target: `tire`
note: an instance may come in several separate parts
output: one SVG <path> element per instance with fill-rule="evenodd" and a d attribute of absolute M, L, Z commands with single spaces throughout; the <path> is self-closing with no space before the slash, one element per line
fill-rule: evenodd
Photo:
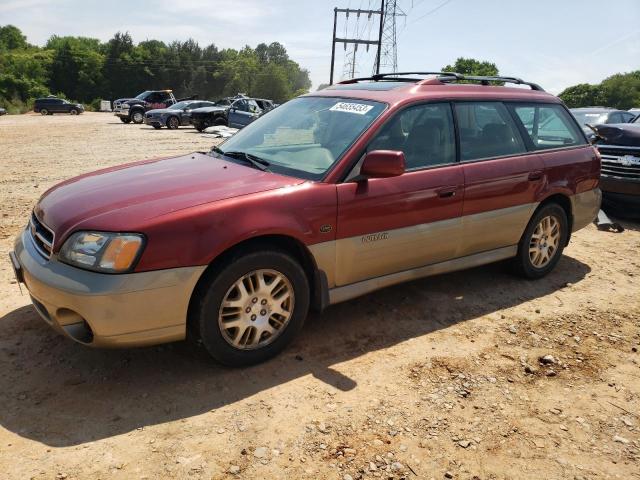
<path fill-rule="evenodd" d="M 199 132 L 203 132 L 206 127 L 202 124 L 199 123 L 194 125 L 197 131 Z"/>
<path fill-rule="evenodd" d="M 214 120 L 214 125 L 218 126 L 223 125 L 227 125 L 227 123 L 226 119 L 222 117 L 219 117 Z"/>
<path fill-rule="evenodd" d="M 131 119 L 127 117 L 119 117 L 122 123 L 123 123 L 127 124 L 131 122 Z"/>
<path fill-rule="evenodd" d="M 569 233 L 568 228 L 569 224 L 565 210 L 556 203 L 550 203 L 543 206 L 534 213 L 518 245 L 518 252 L 515 258 L 515 268 L 517 273 L 525 278 L 534 279 L 542 278 L 550 272 L 557 264 L 567 243 Z"/>
<path fill-rule="evenodd" d="M 139 110 L 136 110 L 130 113 L 130 115 L 131 121 L 136 124 L 142 124 L 144 120 L 144 112 L 143 112 Z"/>
<path fill-rule="evenodd" d="M 170 116 L 166 121 L 166 125 L 168 129 L 178 129 L 180 125 L 180 121 L 178 117 L 174 116 Z"/>
<path fill-rule="evenodd" d="M 48 110 L 46 109 L 40 109 L 40 114 L 44 116 L 49 114 Z"/>
<path fill-rule="evenodd" d="M 308 278 L 300 264 L 285 252 L 278 250 L 253 250 L 248 253 L 228 259 L 204 277 L 195 294 L 191 320 L 197 326 L 201 340 L 210 355 L 224 365 L 239 367 L 260 363 L 276 355 L 287 346 L 302 327 L 308 313 L 310 298 Z M 241 306 L 222 306 L 225 299 L 232 303 L 237 301 Z M 237 286 L 241 281 L 244 286 L 244 296 Z M 223 327 L 238 321 L 240 327 Z M 257 281 L 261 273 L 263 282 Z M 270 329 L 273 334 L 261 328 Z M 263 284 L 262 289 L 255 287 Z M 278 328 L 279 321 L 284 323 Z"/>
<path fill-rule="evenodd" d="M 72 115 L 78 115 L 79 113 L 80 112 L 76 109 L 70 109 L 69 114 Z"/>

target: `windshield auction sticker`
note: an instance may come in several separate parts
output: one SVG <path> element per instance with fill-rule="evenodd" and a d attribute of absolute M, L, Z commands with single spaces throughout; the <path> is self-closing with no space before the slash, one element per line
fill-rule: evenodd
<path fill-rule="evenodd" d="M 344 102 L 340 102 L 335 105 L 328 110 L 333 111 L 352 113 L 363 115 L 373 108 L 373 106 L 364 104 Z"/>

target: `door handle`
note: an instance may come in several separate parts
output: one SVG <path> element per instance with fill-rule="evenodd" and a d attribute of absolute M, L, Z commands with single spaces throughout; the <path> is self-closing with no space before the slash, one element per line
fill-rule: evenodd
<path fill-rule="evenodd" d="M 529 173 L 528 178 L 529 181 L 536 181 L 542 179 L 543 175 L 543 171 L 539 170 L 535 171 L 533 171 Z"/>
<path fill-rule="evenodd" d="M 453 197 L 456 195 L 457 187 L 445 187 L 436 191 L 436 192 L 440 198 L 448 198 Z"/>

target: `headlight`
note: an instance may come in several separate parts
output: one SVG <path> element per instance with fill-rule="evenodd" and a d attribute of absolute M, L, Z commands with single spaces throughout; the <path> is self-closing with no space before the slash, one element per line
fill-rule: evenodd
<path fill-rule="evenodd" d="M 127 233 L 93 232 L 76 232 L 65 242 L 59 253 L 60 261 L 85 269 L 108 273 L 120 273 L 130 271 L 134 266 L 143 248 L 144 238 L 141 234 Z"/>
<path fill-rule="evenodd" d="M 129 109 L 130 107 L 130 105 L 126 104 L 125 104 L 120 107 L 123 109 Z"/>

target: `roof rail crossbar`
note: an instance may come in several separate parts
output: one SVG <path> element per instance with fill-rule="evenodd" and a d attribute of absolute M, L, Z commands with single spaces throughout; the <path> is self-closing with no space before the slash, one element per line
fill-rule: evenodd
<path fill-rule="evenodd" d="M 410 75 L 420 75 L 424 76 L 431 75 L 457 78 L 461 75 L 454 72 L 391 72 L 387 73 L 383 73 L 375 74 L 369 77 L 363 77 L 348 79 L 337 83 L 342 84 L 350 84 L 362 81 L 386 81 L 415 82 L 423 80 L 422 78 L 401 78 Z"/>
<path fill-rule="evenodd" d="M 408 78 L 409 75 L 418 75 L 425 76 L 432 75 L 437 76 L 438 80 L 445 82 L 469 81 L 481 83 L 483 85 L 488 85 L 493 82 L 497 82 L 510 83 L 529 86 L 532 90 L 541 91 L 545 90 L 539 85 L 532 82 L 528 82 L 516 77 L 504 76 L 484 76 L 466 75 L 455 72 L 390 72 L 386 73 L 375 74 L 370 77 L 363 77 L 350 79 L 339 82 L 339 84 L 350 84 L 357 83 L 361 81 L 393 81 L 416 82 L 424 80 L 420 78 Z"/>
<path fill-rule="evenodd" d="M 463 80 L 477 82 L 479 82 L 484 85 L 488 85 L 492 82 L 497 82 L 510 83 L 529 86 L 532 90 L 541 91 L 545 91 L 541 86 L 537 84 L 532 82 L 528 82 L 516 77 L 500 76 L 472 76 L 462 75 L 454 80 L 456 81 Z M 441 79 L 444 81 L 452 81 L 447 79 Z"/>

